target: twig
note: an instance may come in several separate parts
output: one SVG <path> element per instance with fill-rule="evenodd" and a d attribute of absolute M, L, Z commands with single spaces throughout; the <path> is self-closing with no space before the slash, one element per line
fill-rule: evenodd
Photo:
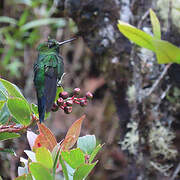
<path fill-rule="evenodd" d="M 16 132 L 14 133 L 20 132 L 28 128 L 32 125 L 34 121 L 38 121 L 38 119 L 34 116 L 32 114 L 32 120 L 30 124 L 26 126 L 21 126 L 21 127 L 9 125 L 0 126 L 0 133 L 7 132 L 11 132 L 9 133 L 14 132 Z"/>
<path fill-rule="evenodd" d="M 155 107 L 154 109 L 158 110 L 156 109 L 158 109 L 160 104 L 161 104 L 161 102 L 166 96 L 169 90 L 172 86 L 173 85 L 168 85 L 166 89 L 161 95 L 159 99 L 159 101 Z"/>
<path fill-rule="evenodd" d="M 145 96 L 146 97 L 150 96 L 153 92 L 158 86 L 160 82 L 164 77 L 166 74 L 168 70 L 171 65 L 172 64 L 167 64 L 164 69 L 160 76 L 159 77 L 155 82 L 151 88 L 147 93 Z"/>
<path fill-rule="evenodd" d="M 146 19 L 149 14 L 149 8 L 143 15 L 140 21 L 139 22 L 137 27 L 140 29 L 144 20 Z"/>
<path fill-rule="evenodd" d="M 179 163 L 172 175 L 173 176 L 169 179 L 171 180 L 175 180 L 176 177 L 180 171 L 180 163 Z"/>

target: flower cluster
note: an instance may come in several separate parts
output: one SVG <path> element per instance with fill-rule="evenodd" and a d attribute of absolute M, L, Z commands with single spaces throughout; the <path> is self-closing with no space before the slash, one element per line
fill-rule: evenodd
<path fill-rule="evenodd" d="M 56 103 L 54 103 L 51 110 L 54 112 L 56 112 L 60 107 L 66 114 L 70 114 L 72 111 L 72 105 L 74 104 L 78 104 L 83 107 L 87 106 L 88 102 L 88 100 L 92 99 L 93 97 L 92 93 L 91 92 L 87 92 L 85 96 L 86 97 L 78 97 L 80 94 L 80 90 L 81 92 L 80 88 L 75 88 L 73 91 L 73 93 L 71 97 L 70 97 L 68 92 L 64 91 L 59 94 L 59 98 Z"/>

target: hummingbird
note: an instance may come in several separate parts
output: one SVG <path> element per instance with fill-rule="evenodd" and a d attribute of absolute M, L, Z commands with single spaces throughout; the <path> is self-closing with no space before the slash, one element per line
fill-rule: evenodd
<path fill-rule="evenodd" d="M 69 39 L 62 42 L 56 41 L 58 40 L 48 38 L 48 41 L 45 42 L 40 44 L 37 48 L 38 53 L 38 57 L 35 63 L 33 68 L 34 72 L 34 83 L 36 91 L 38 104 L 39 119 L 40 123 L 44 121 L 45 113 L 50 111 L 55 100 L 57 87 L 61 83 L 61 79 L 64 73 L 64 66 L 63 59 L 59 54 L 59 47 L 64 44 L 72 41 L 76 39 L 76 38 Z"/>

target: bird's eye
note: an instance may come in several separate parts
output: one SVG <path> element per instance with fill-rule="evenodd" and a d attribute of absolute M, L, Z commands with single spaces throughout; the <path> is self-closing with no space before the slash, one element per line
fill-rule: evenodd
<path fill-rule="evenodd" d="M 49 42 L 48 45 L 49 48 L 51 48 L 55 45 L 54 44 L 53 42 Z"/>

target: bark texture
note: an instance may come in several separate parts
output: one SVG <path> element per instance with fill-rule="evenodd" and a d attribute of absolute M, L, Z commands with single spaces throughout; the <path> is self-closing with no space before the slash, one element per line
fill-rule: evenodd
<path fill-rule="evenodd" d="M 117 28 L 118 18 L 141 28 L 150 26 L 148 14 L 148 9 L 152 8 L 156 5 L 156 1 L 132 0 L 133 1 L 115 0 L 61 0 L 58 6 L 58 16 L 65 16 L 73 19 L 78 28 L 78 35 L 81 36 L 93 53 L 93 66 L 96 67 L 97 72 L 105 77 L 106 83 L 113 97 L 119 119 L 119 123 L 121 130 L 121 141 L 124 137 L 124 149 L 127 150 L 127 154 L 123 155 L 120 147 L 116 148 L 115 153 L 111 154 L 115 163 L 119 169 L 109 169 L 105 166 L 104 175 L 99 175 L 100 179 L 121 179 L 125 180 L 146 179 L 166 179 L 173 178 L 174 173 L 178 162 L 173 159 L 177 157 L 177 151 L 172 142 L 176 133 L 172 129 L 172 125 L 176 124 L 179 117 L 179 107 L 171 102 L 180 97 L 179 90 L 175 98 L 167 98 L 172 95 L 175 87 L 179 81 L 177 74 L 179 74 L 179 65 L 158 65 L 156 60 L 152 53 L 132 46 L 128 40 L 121 34 Z M 177 39 L 172 38 L 168 39 L 171 35 L 171 30 L 163 31 L 164 37 L 175 44 L 178 44 Z M 168 71 L 172 81 L 170 81 L 167 73 Z M 175 78 L 176 85 L 172 82 Z M 127 130 L 131 134 L 127 135 Z M 102 162 L 99 166 L 103 166 Z M 172 31 L 177 33 L 177 30 Z"/>

